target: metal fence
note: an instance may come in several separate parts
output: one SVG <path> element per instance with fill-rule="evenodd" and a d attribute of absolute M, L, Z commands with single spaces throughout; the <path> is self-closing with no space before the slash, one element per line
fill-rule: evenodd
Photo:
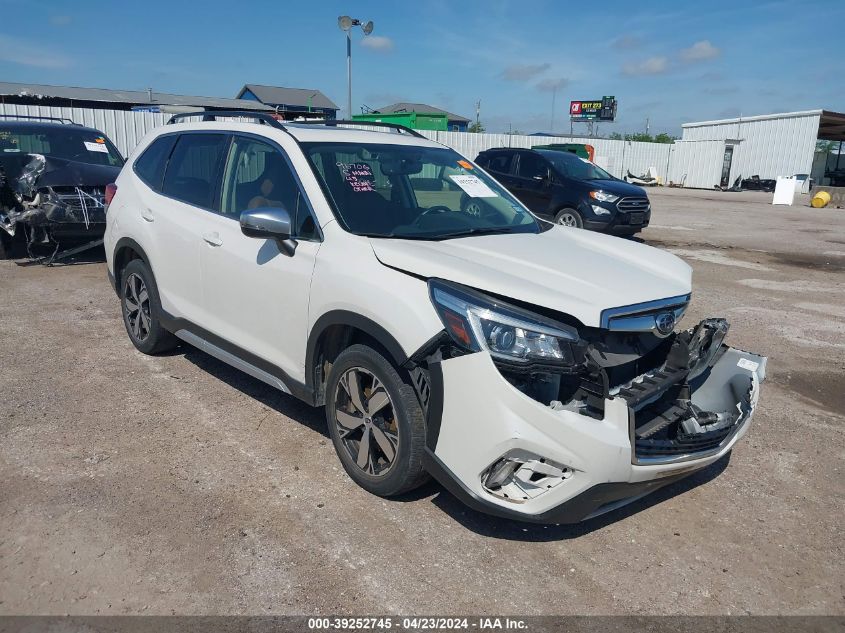
<path fill-rule="evenodd" d="M 595 161 L 613 175 L 622 178 L 629 170 L 635 175 L 643 174 L 650 168 L 655 169 L 657 175 L 665 181 L 669 180 L 671 144 L 648 143 L 603 139 L 591 139 L 562 137 L 430 131 L 420 131 L 423 135 L 451 147 L 472 160 L 483 150 L 499 147 L 517 147 L 528 148 L 536 145 L 571 142 L 580 143 L 587 142 L 595 148 Z M 85 108 L 0 104 L 0 114 L 40 116 L 67 118 L 79 124 L 95 128 L 106 134 L 126 158 L 149 131 L 167 122 L 172 114 Z"/>
<path fill-rule="evenodd" d="M 70 119 L 78 124 L 94 128 L 106 134 L 114 143 L 124 157 L 128 156 L 131 151 L 149 131 L 167 122 L 172 114 L 84 108 L 7 104 L 0 104 L 0 114 L 53 117 Z"/>
<path fill-rule="evenodd" d="M 421 131 L 421 133 L 431 139 L 449 146 L 472 160 L 483 150 L 502 147 L 526 148 L 553 143 L 587 143 L 595 147 L 595 162 L 615 176 L 623 178 L 629 170 L 635 175 L 641 175 L 651 167 L 664 182 L 668 180 L 670 148 L 671 144 L 650 143 L 604 139 L 592 139 L 561 137 L 498 134 L 431 131 Z"/>

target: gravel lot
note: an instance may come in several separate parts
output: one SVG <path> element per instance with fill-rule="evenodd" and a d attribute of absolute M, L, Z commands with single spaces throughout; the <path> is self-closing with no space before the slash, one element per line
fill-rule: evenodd
<path fill-rule="evenodd" d="M 845 376 L 845 211 L 770 206 L 770 194 L 679 191 L 653 190 L 653 225 L 642 234 L 644 241 L 680 255 L 694 266 L 694 298 L 687 324 L 709 315 L 731 320 L 730 344 L 769 356 L 769 375 L 752 428 L 728 460 L 626 508 L 575 527 L 521 525 L 474 513 L 433 483 L 405 499 L 387 501 L 368 495 L 345 476 L 328 438 L 322 414 L 191 348 L 151 359 L 135 351 L 126 337 L 102 259 L 51 268 L 0 261 L 0 614 L 290 614 L 332 613 L 697 614 L 845 614 L 843 555 Z"/>

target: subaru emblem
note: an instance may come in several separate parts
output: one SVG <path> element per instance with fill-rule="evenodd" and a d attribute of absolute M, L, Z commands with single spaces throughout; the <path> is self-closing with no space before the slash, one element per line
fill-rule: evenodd
<path fill-rule="evenodd" d="M 665 312 L 667 313 L 662 313 L 655 316 L 655 323 L 658 333 L 663 336 L 666 336 L 674 330 L 675 324 L 675 315 L 671 312 Z"/>

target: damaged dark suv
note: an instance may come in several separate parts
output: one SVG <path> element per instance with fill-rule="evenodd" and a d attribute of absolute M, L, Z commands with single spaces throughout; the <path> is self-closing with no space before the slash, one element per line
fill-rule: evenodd
<path fill-rule="evenodd" d="M 111 141 L 99 130 L 74 124 L 68 120 L 33 117 L 24 117 L 31 120 L 10 120 L 0 117 L 0 235 L 0 258 L 9 257 L 14 239 L 25 242 L 28 254 L 33 257 L 33 249 L 40 247 L 45 250 L 50 261 L 61 255 L 60 250 L 72 247 L 76 250 L 100 244 L 105 230 L 105 188 L 116 179 L 125 161 Z"/>

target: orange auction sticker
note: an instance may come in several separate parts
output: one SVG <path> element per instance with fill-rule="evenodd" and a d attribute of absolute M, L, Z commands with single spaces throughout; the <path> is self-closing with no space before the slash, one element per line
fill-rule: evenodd
<path fill-rule="evenodd" d="M 460 161 L 457 161 L 460 166 L 468 170 L 472 170 L 473 166 L 468 161 L 462 160 L 458 160 Z"/>

